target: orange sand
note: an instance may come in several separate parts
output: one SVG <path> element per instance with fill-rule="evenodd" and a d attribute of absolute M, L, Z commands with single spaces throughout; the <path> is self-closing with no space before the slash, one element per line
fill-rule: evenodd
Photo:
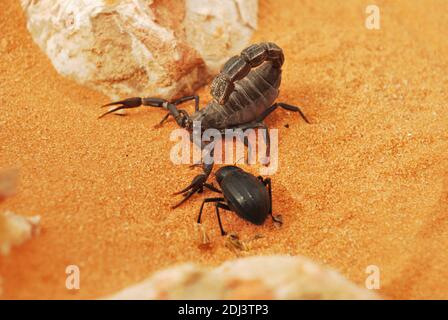
<path fill-rule="evenodd" d="M 339 270 L 351 280 L 363 286 L 368 265 L 378 265 L 381 270 L 381 294 L 390 298 L 448 298 L 448 128 L 447 95 L 448 45 L 446 40 L 448 1 L 377 1 L 382 11 L 382 30 L 369 32 L 364 26 L 366 1 L 273 1 L 261 1 L 259 28 L 253 41 L 271 40 L 279 44 L 287 55 L 279 100 L 302 106 L 314 125 L 305 125 L 297 115 L 279 110 L 267 121 L 268 125 L 280 129 L 280 169 L 273 179 L 274 211 L 283 215 L 286 224 L 278 231 L 270 222 L 261 227 L 253 226 L 231 215 L 224 215 L 224 225 L 246 240 L 261 232 L 265 237 L 255 241 L 249 254 L 302 254 Z M 46 57 L 32 41 L 26 30 L 24 16 L 17 1 L 3 0 L 0 4 L 0 55 L 0 168 L 19 167 L 21 177 L 18 195 L 3 202 L 0 207 L 25 215 L 42 214 L 42 235 L 0 259 L 0 274 L 4 279 L 4 298 L 94 298 L 109 294 L 142 279 L 160 268 L 190 260 L 213 266 L 236 256 L 225 247 L 210 208 L 204 220 L 213 242 L 211 250 L 201 251 L 194 240 L 193 225 L 202 196 L 197 196 L 185 206 L 173 211 L 168 208 L 176 199 L 169 194 L 189 182 L 195 173 L 186 166 L 174 166 L 169 159 L 169 135 L 175 124 L 171 121 L 159 130 L 151 127 L 165 115 L 161 110 L 136 109 L 129 117 L 109 117 L 98 121 L 99 107 L 107 98 L 58 75 Z M 65 269 L 70 263 L 81 267 L 81 291 L 71 292 L 65 289 Z M 208 87 L 200 91 L 203 105 L 209 99 Z"/>

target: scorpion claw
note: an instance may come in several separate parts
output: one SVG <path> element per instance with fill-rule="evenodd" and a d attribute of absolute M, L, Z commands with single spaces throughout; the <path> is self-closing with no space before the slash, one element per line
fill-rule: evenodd
<path fill-rule="evenodd" d="M 118 105 L 114 108 L 104 113 L 97 118 L 100 119 L 105 116 L 109 114 L 117 111 L 122 109 L 138 107 L 142 105 L 142 98 L 138 97 L 133 97 L 135 98 L 130 98 L 123 100 L 109 103 L 102 106 L 101 107 L 101 108 Z"/>
<path fill-rule="evenodd" d="M 134 98 L 130 98 L 122 100 L 109 103 L 102 106 L 100 107 L 106 107 L 115 105 L 119 105 L 126 108 L 138 107 L 138 106 L 142 105 L 142 98 L 138 97 L 132 97 Z"/>
<path fill-rule="evenodd" d="M 100 119 L 107 115 L 111 113 L 113 113 L 119 110 L 123 109 L 123 107 L 119 106 L 121 107 L 117 107 L 110 110 L 104 113 L 97 118 Z"/>
<path fill-rule="evenodd" d="M 191 184 L 185 188 L 177 192 L 173 193 L 173 195 L 177 195 L 185 193 L 191 189 L 197 191 L 201 188 L 202 188 L 205 182 L 206 178 L 207 177 L 203 174 L 197 176 L 193 179 Z"/>
<path fill-rule="evenodd" d="M 173 193 L 173 195 L 177 195 L 182 194 L 184 198 L 178 203 L 176 205 L 172 206 L 172 210 L 178 207 L 191 197 L 193 194 L 202 192 L 207 177 L 203 174 L 202 174 L 195 177 L 190 185 L 180 191 Z"/>
<path fill-rule="evenodd" d="M 190 190 L 190 191 L 184 194 L 184 198 L 179 202 L 176 204 L 172 206 L 171 205 L 171 209 L 175 209 L 181 205 L 191 197 L 195 192 L 195 190 Z"/>

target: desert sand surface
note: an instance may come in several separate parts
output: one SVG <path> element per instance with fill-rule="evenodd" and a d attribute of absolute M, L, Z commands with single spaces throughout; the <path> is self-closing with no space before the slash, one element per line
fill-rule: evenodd
<path fill-rule="evenodd" d="M 279 109 L 266 121 L 270 127 L 279 129 L 279 171 L 273 176 L 274 212 L 283 215 L 284 225 L 279 230 L 269 221 L 261 227 L 252 225 L 231 214 L 223 214 L 223 224 L 230 231 L 236 232 L 244 240 L 262 234 L 243 255 L 282 254 L 303 255 L 338 270 L 349 279 L 362 286 L 367 276 L 365 267 L 376 264 L 381 270 L 381 296 L 391 299 L 448 298 L 448 80 L 447 1 L 376 1 L 381 10 L 381 30 L 368 30 L 364 27 L 366 1 L 262 1 L 260 5 L 259 28 L 252 41 L 274 41 L 283 48 L 286 58 L 279 101 L 301 106 L 313 124 L 307 125 L 295 114 Z M 172 164 L 168 156 L 174 143 L 168 137 L 177 124 L 171 120 L 158 130 L 152 127 L 165 115 L 162 110 L 140 108 L 123 117 L 111 116 L 98 120 L 101 105 L 109 101 L 106 97 L 59 76 L 26 31 L 24 15 L 17 0 L 2 0 L 0 8 L 0 168 L 18 168 L 20 172 L 18 194 L 0 203 L 0 210 L 9 210 L 26 216 L 41 215 L 41 234 L 0 260 L 0 274 L 3 279 L 3 299 L 96 298 L 111 294 L 146 277 L 164 267 L 188 261 L 214 266 L 237 255 L 223 244 L 212 208 L 205 211 L 204 222 L 212 241 L 211 249 L 198 248 L 194 226 L 201 200 L 210 193 L 206 192 L 176 210 L 169 209 L 178 199 L 170 194 L 188 184 L 198 170 Z M 65 288 L 66 266 L 76 264 L 81 269 L 81 289 L 70 291 Z M 209 100 L 209 86 L 199 91 L 202 106 Z M 246 166 L 247 170 L 257 173 L 257 166 Z"/>

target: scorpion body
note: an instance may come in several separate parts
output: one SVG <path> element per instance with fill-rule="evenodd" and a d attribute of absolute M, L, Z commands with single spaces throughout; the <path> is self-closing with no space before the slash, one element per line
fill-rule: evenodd
<path fill-rule="evenodd" d="M 221 71 L 214 79 L 211 85 L 211 94 L 213 99 L 205 108 L 199 109 L 199 97 L 195 95 L 183 97 L 170 102 L 160 98 L 144 98 L 136 97 L 110 103 L 102 107 L 118 105 L 101 115 L 100 118 L 110 113 L 123 109 L 147 106 L 163 108 L 169 111 L 158 125 L 163 124 L 171 114 L 178 125 L 192 132 L 194 122 L 200 122 L 202 131 L 213 128 L 220 130 L 223 134 L 225 129 L 232 128 L 246 129 L 255 128 L 261 128 L 265 129 L 266 152 L 269 157 L 270 144 L 268 129 L 263 120 L 278 107 L 291 111 L 298 112 L 307 123 L 310 123 L 299 108 L 285 103 L 274 103 L 279 93 L 284 55 L 282 49 L 272 42 L 266 42 L 252 45 L 243 50 L 240 55 L 230 58 L 224 65 Z M 173 207 L 179 206 L 196 192 L 202 192 L 204 187 L 217 191 L 214 187 L 206 182 L 212 170 L 213 163 L 203 164 L 203 173 L 196 176 L 189 186 L 174 194 L 184 194 L 184 199 Z M 195 99 L 195 112 L 190 116 L 185 110 L 177 109 L 178 104 Z"/>
<path fill-rule="evenodd" d="M 208 128 L 223 129 L 261 121 L 260 116 L 273 104 L 279 93 L 279 88 L 281 81 L 281 66 L 283 63 L 283 54 L 280 48 L 273 44 L 265 44 L 263 45 L 254 45 L 244 50 L 240 56 L 236 56 L 230 59 L 224 66 L 220 74 L 216 77 L 212 83 L 211 93 L 214 98 L 206 107 L 192 115 L 191 119 L 194 121 L 200 121 L 203 127 Z"/>

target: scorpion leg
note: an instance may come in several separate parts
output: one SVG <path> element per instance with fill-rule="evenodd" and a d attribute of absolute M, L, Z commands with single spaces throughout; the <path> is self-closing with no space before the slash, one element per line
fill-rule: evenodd
<path fill-rule="evenodd" d="M 185 128 L 189 122 L 190 121 L 190 117 L 187 111 L 181 109 L 177 110 L 176 106 L 172 104 L 169 104 L 167 108 L 171 111 L 165 115 L 159 123 L 154 126 L 156 128 L 160 128 L 163 124 L 169 117 L 171 115 L 173 115 L 174 119 L 175 119 L 179 126 Z"/>
<path fill-rule="evenodd" d="M 195 111 L 198 111 L 199 109 L 199 96 L 195 95 L 191 96 L 186 96 L 173 101 L 171 102 L 175 105 L 179 105 L 180 104 L 194 99 L 195 101 Z"/>
<path fill-rule="evenodd" d="M 187 101 L 189 101 L 194 99 L 195 101 L 195 111 L 198 111 L 199 109 L 199 98 L 196 94 L 195 96 L 188 96 L 180 98 L 171 102 L 171 104 L 172 104 L 176 106 Z M 159 123 L 155 125 L 155 128 L 158 128 L 162 126 L 164 122 L 168 119 L 171 114 L 172 113 L 169 113 L 165 115 Z M 183 110 L 179 110 L 177 111 L 181 114 L 187 119 L 189 118 L 189 116 L 187 112 Z"/>
<path fill-rule="evenodd" d="M 158 124 L 155 125 L 154 128 L 158 128 L 162 127 L 163 123 L 169 118 L 170 114 L 171 113 L 167 113 Z"/>
<path fill-rule="evenodd" d="M 258 121 L 261 121 L 265 119 L 268 115 L 274 111 L 279 107 L 280 107 L 286 110 L 299 113 L 306 123 L 310 124 L 309 120 L 307 119 L 305 115 L 299 107 L 294 106 L 284 103 L 276 103 L 267 109 L 259 116 Z"/>
<path fill-rule="evenodd" d="M 244 143 L 245 147 L 249 148 L 248 149 L 247 153 L 247 157 L 249 160 L 250 151 L 252 147 L 248 137 L 244 135 L 243 137 L 242 137 L 238 135 L 237 138 L 238 140 L 238 137 L 240 141 Z M 234 127 L 235 128 L 243 130 L 251 128 L 256 128 L 251 124 L 245 126 L 245 125 Z M 220 132 L 223 135 L 225 135 L 227 129 L 221 129 Z M 239 160 L 244 159 L 244 156 L 236 160 L 234 164 L 236 164 Z M 233 143 L 233 138 L 232 141 Z"/>
<path fill-rule="evenodd" d="M 270 157 L 270 137 L 269 128 L 262 122 L 261 121 L 258 125 L 258 128 L 263 129 L 265 130 L 265 134 L 263 135 L 266 148 L 266 158 L 269 159 Z"/>
<path fill-rule="evenodd" d="M 243 131 L 247 129 L 254 129 L 258 128 L 261 129 L 265 129 L 265 133 L 263 136 L 265 142 L 266 148 L 266 156 L 269 160 L 270 154 L 270 139 L 269 128 L 261 121 L 255 121 L 257 122 L 252 122 L 241 125 L 236 127 L 237 128 L 243 130 Z M 242 139 L 244 139 L 244 143 L 247 148 L 248 146 L 248 156 L 250 153 L 250 149 L 251 147 L 247 137 L 246 136 Z"/>

